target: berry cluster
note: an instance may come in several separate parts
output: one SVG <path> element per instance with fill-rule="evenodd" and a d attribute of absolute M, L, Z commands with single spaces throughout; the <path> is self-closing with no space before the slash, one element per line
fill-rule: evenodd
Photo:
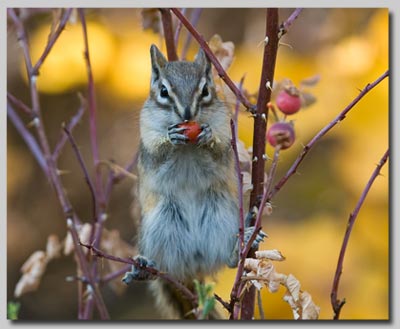
<path fill-rule="evenodd" d="M 286 118 L 286 115 L 292 115 L 296 113 L 300 110 L 302 103 L 299 90 L 288 80 L 285 85 L 280 89 L 276 97 L 275 102 L 277 107 L 284 115 Z M 268 130 L 266 136 L 268 143 L 274 147 L 279 146 L 282 150 L 290 147 L 294 142 L 295 138 L 295 134 L 292 122 L 288 122 L 284 120 L 278 121 L 273 123 Z M 273 110 L 276 117 L 277 118 L 274 105 L 271 102 L 266 105 L 272 110 Z"/>

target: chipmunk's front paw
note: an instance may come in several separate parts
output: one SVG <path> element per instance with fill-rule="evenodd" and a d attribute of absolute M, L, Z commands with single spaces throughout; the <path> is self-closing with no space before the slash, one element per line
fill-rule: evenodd
<path fill-rule="evenodd" d="M 137 263 L 137 265 L 132 265 L 132 267 L 131 271 L 125 273 L 124 277 L 122 279 L 123 282 L 128 285 L 129 284 L 134 280 L 136 281 L 153 280 L 156 278 L 149 270 L 146 269 L 151 268 L 155 268 L 155 262 L 147 259 L 146 257 L 138 255 L 134 259 Z"/>
<path fill-rule="evenodd" d="M 265 237 L 268 237 L 268 235 L 264 232 L 261 230 L 260 229 L 252 243 L 251 247 L 254 249 L 258 249 L 260 243 L 263 242 Z M 253 226 L 245 228 L 244 235 L 244 242 L 246 246 L 248 242 L 253 234 L 255 228 L 256 227 Z"/>
<path fill-rule="evenodd" d="M 181 127 L 178 126 L 181 124 L 177 123 L 179 124 L 174 124 L 168 127 L 168 138 L 173 145 L 182 145 L 187 144 L 187 143 L 189 139 L 184 133 L 186 129 L 187 128 Z"/>
<path fill-rule="evenodd" d="M 198 135 L 197 140 L 197 145 L 199 145 L 200 146 L 209 144 L 212 140 L 213 139 L 213 135 L 212 130 L 209 124 L 205 123 L 201 125 L 201 133 Z"/>

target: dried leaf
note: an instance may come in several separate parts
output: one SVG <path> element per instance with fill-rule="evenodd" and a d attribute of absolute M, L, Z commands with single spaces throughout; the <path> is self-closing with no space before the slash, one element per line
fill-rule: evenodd
<path fill-rule="evenodd" d="M 45 251 L 36 251 L 29 257 L 21 267 L 21 271 L 23 274 L 16 286 L 14 292 L 14 296 L 17 298 L 28 292 L 37 290 L 37 289 L 40 284 L 41 279 L 45 271 L 47 264 L 47 259 Z"/>
<path fill-rule="evenodd" d="M 300 296 L 300 302 L 302 309 L 302 317 L 300 317 L 304 320 L 313 319 L 318 319 L 320 311 L 320 307 L 316 306 L 313 301 L 311 295 L 307 292 L 302 292 Z"/>
<path fill-rule="evenodd" d="M 50 235 L 48 238 L 46 248 L 46 255 L 48 260 L 49 260 L 60 257 L 61 244 L 59 239 L 58 236 L 54 235 Z"/>
<path fill-rule="evenodd" d="M 142 19 L 142 26 L 143 30 L 150 29 L 155 33 L 160 33 L 162 30 L 162 26 L 160 13 L 158 9 L 156 8 L 151 8 L 147 9 L 142 9 L 141 13 Z"/>
<path fill-rule="evenodd" d="M 278 261 L 284 261 L 285 259 L 285 258 L 281 253 L 279 250 L 275 249 L 271 250 L 260 250 L 255 252 L 256 257 L 257 259 L 261 259 L 263 258 Z"/>
<path fill-rule="evenodd" d="M 34 264 L 44 262 L 46 258 L 46 254 L 45 252 L 40 250 L 41 251 L 35 251 L 24 263 L 21 268 L 21 272 L 24 273 L 25 273 L 29 272 L 34 265 Z"/>
<path fill-rule="evenodd" d="M 208 43 L 209 46 L 217 58 L 221 65 L 225 71 L 229 68 L 233 60 L 234 56 L 234 51 L 235 47 L 233 42 L 229 41 L 227 42 L 223 42 L 221 37 L 217 34 L 213 35 L 215 36 L 212 36 Z"/>
<path fill-rule="evenodd" d="M 302 91 L 300 95 L 301 99 L 302 108 L 303 108 L 307 107 L 315 103 L 317 99 L 314 95 L 308 92 L 306 92 Z"/>
<path fill-rule="evenodd" d="M 297 303 L 299 299 L 300 291 L 300 282 L 291 274 L 290 273 L 287 277 L 285 285 L 287 288 L 289 292 L 293 297 L 295 302 Z"/>
<path fill-rule="evenodd" d="M 320 79 L 320 75 L 317 74 L 317 75 L 312 76 L 304 79 L 300 81 L 300 86 L 307 86 L 309 87 L 314 86 L 318 83 Z"/>
<path fill-rule="evenodd" d="M 252 163 L 252 160 L 250 152 L 245 148 L 245 145 L 243 141 L 239 139 L 237 139 L 237 144 L 236 142 L 238 154 L 240 166 L 241 170 L 244 171 L 250 172 Z"/>
<path fill-rule="evenodd" d="M 90 244 L 90 238 L 92 226 L 88 223 L 78 226 L 76 226 L 76 228 L 80 242 L 84 243 L 85 244 Z M 70 255 L 74 249 L 74 243 L 70 232 L 69 231 L 65 239 L 64 245 L 64 249 L 63 251 L 64 255 Z"/>
<path fill-rule="evenodd" d="M 246 270 L 255 272 L 256 274 L 258 270 L 258 265 L 260 261 L 261 260 L 250 258 L 246 258 L 245 260 L 244 267 Z"/>

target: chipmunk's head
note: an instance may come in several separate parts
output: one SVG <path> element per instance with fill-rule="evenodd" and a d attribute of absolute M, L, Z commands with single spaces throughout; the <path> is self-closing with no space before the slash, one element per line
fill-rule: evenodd
<path fill-rule="evenodd" d="M 210 62 L 201 47 L 193 62 L 183 61 L 175 61 L 169 62 L 154 44 L 150 48 L 152 72 L 150 97 L 156 104 L 160 111 L 169 111 L 172 117 L 174 122 L 179 122 L 195 120 L 204 109 L 212 105 L 216 98 L 215 86 L 213 81 Z"/>

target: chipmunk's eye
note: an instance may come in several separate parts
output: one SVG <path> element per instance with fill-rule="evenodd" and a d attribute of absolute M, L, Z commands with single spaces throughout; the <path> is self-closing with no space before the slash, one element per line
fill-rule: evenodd
<path fill-rule="evenodd" d="M 206 82 L 203 87 L 201 96 L 203 97 L 207 97 L 209 94 L 208 86 Z"/>
<path fill-rule="evenodd" d="M 169 97 L 168 91 L 166 87 L 164 86 L 166 85 L 162 85 L 160 91 L 160 95 L 162 98 L 166 98 Z"/>

